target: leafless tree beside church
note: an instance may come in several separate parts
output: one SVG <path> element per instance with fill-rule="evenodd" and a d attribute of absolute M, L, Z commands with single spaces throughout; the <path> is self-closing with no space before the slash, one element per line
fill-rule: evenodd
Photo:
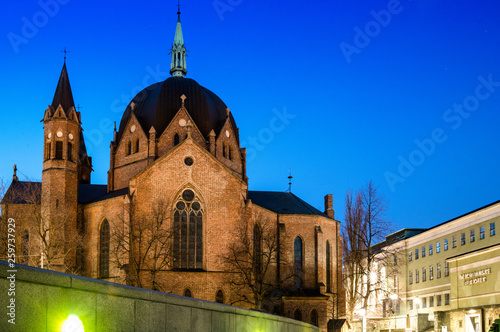
<path fill-rule="evenodd" d="M 293 278 L 293 273 L 288 273 L 287 259 L 282 254 L 287 238 L 279 232 L 277 222 L 258 215 L 256 224 L 240 223 L 233 234 L 234 242 L 229 246 L 227 254 L 222 256 L 224 262 L 227 267 L 234 275 L 230 284 L 238 289 L 235 293 L 235 300 L 230 304 L 245 303 L 249 304 L 255 309 L 261 311 L 270 311 L 277 303 L 284 287 L 286 282 Z M 277 266 L 281 267 L 279 272 Z"/>
<path fill-rule="evenodd" d="M 392 223 L 386 219 L 387 201 L 379 192 L 371 181 L 366 186 L 356 192 L 349 191 L 346 195 L 345 212 L 345 220 L 342 226 L 341 231 L 343 240 L 344 282 L 346 293 L 346 306 L 348 318 L 352 319 L 356 308 L 368 309 L 371 296 L 382 296 L 387 298 L 395 285 L 389 285 L 391 278 L 397 268 L 397 252 L 390 247 L 388 243 L 384 242 L 393 229 Z"/>
<path fill-rule="evenodd" d="M 110 238 L 110 259 L 117 267 L 124 270 L 126 274 L 127 283 L 139 287 L 162 291 L 167 291 L 159 278 L 160 273 L 167 271 L 172 268 L 173 262 L 172 242 L 173 234 L 173 229 L 170 222 L 168 209 L 166 203 L 161 201 L 154 204 L 150 213 L 139 215 L 136 211 L 132 211 L 130 218 L 123 218 L 112 228 Z"/>

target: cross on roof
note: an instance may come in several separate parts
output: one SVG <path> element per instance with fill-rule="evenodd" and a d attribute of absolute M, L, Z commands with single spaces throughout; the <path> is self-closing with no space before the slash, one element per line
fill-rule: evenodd
<path fill-rule="evenodd" d="M 182 96 L 180 97 L 182 101 L 182 107 L 184 107 L 185 99 L 187 99 L 187 97 L 183 94 L 184 95 L 180 95 Z"/>
<path fill-rule="evenodd" d="M 70 53 L 70 51 L 67 51 L 66 46 L 63 51 L 60 52 L 63 53 L 64 53 L 64 64 L 66 61 L 67 53 Z"/>

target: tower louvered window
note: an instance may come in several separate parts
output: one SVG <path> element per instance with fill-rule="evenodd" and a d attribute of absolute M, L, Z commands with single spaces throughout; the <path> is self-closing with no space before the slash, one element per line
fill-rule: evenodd
<path fill-rule="evenodd" d="M 203 262 L 203 211 L 199 197 L 190 189 L 186 189 L 179 196 L 174 207 L 174 242 L 173 240 L 174 267 L 182 269 L 201 269 Z"/>
<path fill-rule="evenodd" d="M 61 141 L 56 141 L 56 150 L 55 159 L 63 159 L 63 142 Z"/>
<path fill-rule="evenodd" d="M 68 142 L 67 147 L 67 160 L 69 161 L 73 161 L 72 155 L 73 151 L 73 144 L 70 142 Z"/>

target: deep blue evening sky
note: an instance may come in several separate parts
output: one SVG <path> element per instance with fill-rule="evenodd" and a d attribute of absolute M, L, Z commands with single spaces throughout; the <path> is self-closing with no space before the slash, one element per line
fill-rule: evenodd
<path fill-rule="evenodd" d="M 338 219 L 343 220 L 345 190 L 358 188 L 372 179 L 389 201 L 389 216 L 399 227 L 429 227 L 500 199 L 500 111 L 500 7 L 497 1 L 431 1 L 427 0 L 375 1 L 283 1 L 218 0 L 214 1 L 182 1 L 182 24 L 188 55 L 188 76 L 220 96 L 231 110 L 240 129 L 240 141 L 248 150 L 248 171 L 250 190 L 287 190 L 288 169 L 292 169 L 294 193 L 322 210 L 324 195 L 332 192 Z M 63 62 L 62 48 L 69 48 L 67 65 L 76 105 L 80 104 L 87 147 L 95 165 L 91 183 L 105 184 L 109 167 L 109 143 L 112 138 L 112 121 L 119 122 L 126 105 L 139 90 L 167 77 L 170 63 L 169 49 L 173 41 L 176 19 L 176 1 L 147 1 L 44 0 L 5 2 L 0 32 L 2 120 L 0 124 L 0 176 L 10 182 L 14 162 L 24 176 L 41 180 L 43 127 L 40 121 L 47 106 L 51 103 Z"/>

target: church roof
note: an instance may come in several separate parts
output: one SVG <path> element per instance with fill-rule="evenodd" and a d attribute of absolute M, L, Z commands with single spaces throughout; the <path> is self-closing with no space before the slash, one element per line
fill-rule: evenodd
<path fill-rule="evenodd" d="M 248 197 L 255 204 L 277 213 L 284 214 L 294 214 L 317 215 L 327 217 L 327 215 L 304 201 L 292 193 L 286 192 L 258 191 L 248 191 Z"/>
<path fill-rule="evenodd" d="M 60 76 L 58 83 L 51 106 L 56 110 L 60 104 L 62 106 L 65 112 L 68 112 L 70 108 L 75 106 L 71 88 L 67 71 L 66 63 L 64 63 Z"/>
<path fill-rule="evenodd" d="M 208 89 L 198 84 L 195 80 L 181 77 L 170 77 L 164 81 L 156 83 L 144 89 L 135 96 L 127 107 L 122 117 L 117 138 L 117 142 L 119 142 L 133 111 L 144 130 L 147 134 L 153 125 L 159 138 L 182 106 L 182 101 L 180 97 L 184 94 L 186 96 L 185 103 L 185 107 L 204 137 L 208 138 L 209 134 L 212 129 L 219 134 L 227 118 L 226 110 L 227 106 L 218 96 Z M 229 114 L 230 119 L 235 130 L 236 130 L 236 124 L 231 114 Z"/>
<path fill-rule="evenodd" d="M 4 196 L 2 200 L 2 204 L 41 204 L 41 192 L 42 184 L 41 182 L 27 181 L 13 181 Z"/>
<path fill-rule="evenodd" d="M 107 185 L 82 184 L 79 185 L 78 201 L 79 203 L 86 204 L 111 198 L 125 195 L 129 193 L 128 188 L 121 189 L 108 193 L 107 190 Z"/>

